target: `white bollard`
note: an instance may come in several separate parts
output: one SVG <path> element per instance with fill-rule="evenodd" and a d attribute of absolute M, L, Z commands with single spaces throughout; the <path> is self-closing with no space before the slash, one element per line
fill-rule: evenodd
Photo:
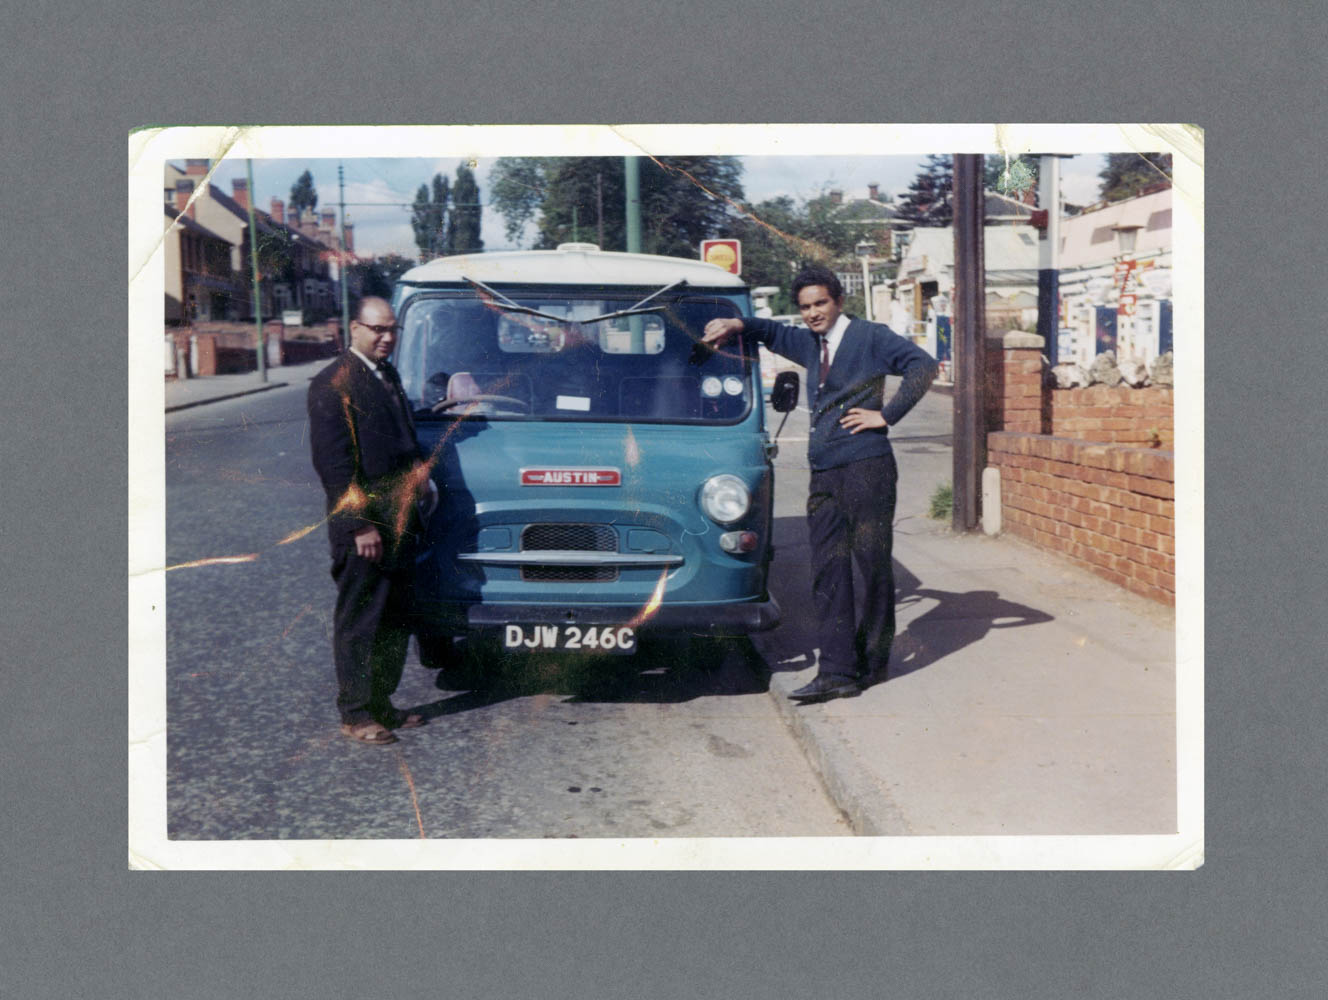
<path fill-rule="evenodd" d="M 985 533 L 993 536 L 1001 533 L 1001 502 L 1000 471 L 998 467 L 989 466 L 983 469 L 982 482 L 982 525 Z"/>

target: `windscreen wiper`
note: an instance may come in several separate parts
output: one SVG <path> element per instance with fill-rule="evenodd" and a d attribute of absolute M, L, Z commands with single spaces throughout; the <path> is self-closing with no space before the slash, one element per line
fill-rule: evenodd
<path fill-rule="evenodd" d="M 661 304 L 648 308 L 644 308 L 651 300 L 673 289 L 682 287 L 687 284 L 686 279 L 680 280 L 665 286 L 654 292 L 630 307 L 601 315 L 594 318 L 578 321 L 584 323 L 593 323 L 626 316 L 646 314 L 657 312 L 665 306 Z"/>
<path fill-rule="evenodd" d="M 500 293 L 474 278 L 465 276 L 464 280 L 473 285 L 491 298 L 493 306 L 504 311 L 521 313 L 553 321 L 562 324 L 574 321 L 517 304 Z"/>

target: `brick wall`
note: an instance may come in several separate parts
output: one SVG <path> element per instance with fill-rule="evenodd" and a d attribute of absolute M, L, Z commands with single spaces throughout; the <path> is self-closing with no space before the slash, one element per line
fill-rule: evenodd
<path fill-rule="evenodd" d="M 1158 387 L 1142 388 L 1094 386 L 1077 389 L 1051 389 L 1049 396 L 1050 434 L 1062 437 L 1170 449 L 1174 444 L 1173 389 Z"/>
<path fill-rule="evenodd" d="M 1052 390 L 1045 382 L 1040 336 L 1012 332 L 988 348 L 988 464 L 1001 472 L 1001 529 L 1062 556 L 1123 587 L 1163 603 L 1175 604 L 1174 453 L 1164 448 L 1175 441 L 1172 390 L 1093 387 L 1074 390 Z"/>
<path fill-rule="evenodd" d="M 1059 553 L 1122 587 L 1167 604 L 1175 601 L 1174 462 L 1172 452 L 1081 441 L 1045 435 L 999 432 L 988 435 L 988 461 L 1001 470 L 1002 529 L 1046 549 Z"/>
<path fill-rule="evenodd" d="M 257 370 L 256 331 L 253 323 L 214 321 L 167 329 L 167 335 L 173 339 L 186 358 L 190 356 L 191 338 L 197 338 L 197 370 L 190 373 L 195 376 L 241 373 Z M 340 349 L 340 322 L 334 319 L 313 327 L 286 328 L 276 319 L 264 323 L 264 335 L 267 342 L 277 341 L 281 343 L 279 364 L 297 364 L 334 356 Z M 303 336 L 299 339 L 290 336 L 297 331 Z"/>

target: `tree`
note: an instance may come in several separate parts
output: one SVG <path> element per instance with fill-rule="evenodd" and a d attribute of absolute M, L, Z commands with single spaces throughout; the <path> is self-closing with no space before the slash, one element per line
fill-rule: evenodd
<path fill-rule="evenodd" d="M 507 157 L 498 159 L 489 175 L 494 203 L 504 217 L 506 238 L 514 244 L 519 244 L 527 225 L 536 219 L 546 193 L 545 182 L 548 162 L 546 158 L 530 157 Z"/>
<path fill-rule="evenodd" d="M 449 188 L 448 181 L 440 174 L 436 174 L 432 182 L 432 195 L 430 185 L 422 184 L 418 190 L 412 206 L 411 223 L 421 260 L 426 261 L 448 252 L 448 216 Z"/>
<path fill-rule="evenodd" d="M 1098 175 L 1101 181 L 1100 196 L 1105 201 L 1117 201 L 1136 196 L 1146 188 L 1161 182 L 1170 182 L 1172 174 L 1172 154 L 1150 153 L 1109 153 L 1107 157 L 1107 164 Z"/>
<path fill-rule="evenodd" d="M 953 158 L 944 154 L 928 154 L 926 164 L 910 185 L 900 207 L 903 217 L 915 225 L 926 226 L 948 226 L 954 216 L 951 199 L 953 188 Z"/>
<path fill-rule="evenodd" d="M 743 209 L 745 214 L 734 216 L 720 235 L 742 240 L 743 276 L 753 286 L 774 286 L 782 289 L 771 301 L 774 313 L 789 313 L 797 311 L 791 296 L 792 277 L 802 266 L 814 263 L 840 270 L 860 267 L 855 255 L 856 243 L 863 239 L 885 246 L 888 224 L 883 222 L 876 228 L 855 225 L 860 213 L 835 201 L 827 192 L 799 205 L 785 195 Z M 852 305 L 861 315 L 862 299 L 858 295 Z"/>
<path fill-rule="evenodd" d="M 309 170 L 305 170 L 291 187 L 289 199 L 289 208 L 292 214 L 297 218 L 303 209 L 307 208 L 312 212 L 318 205 L 318 195 L 313 182 L 312 174 Z"/>
<path fill-rule="evenodd" d="M 536 227 L 535 248 L 549 248 L 573 239 L 598 241 L 606 249 L 625 249 L 625 165 L 622 157 L 584 157 L 550 158 L 500 158 L 493 172 L 493 203 L 504 217 L 507 238 L 518 242 L 532 223 Z M 735 157 L 642 157 L 639 161 L 643 251 L 650 253 L 694 258 L 701 240 L 715 236 L 730 220 L 729 202 L 742 199 L 741 164 Z"/>
<path fill-rule="evenodd" d="M 789 196 L 779 196 L 746 208 L 747 214 L 731 218 L 722 236 L 741 240 L 743 277 L 752 287 L 769 286 L 781 287 L 782 291 L 771 303 L 775 313 L 787 313 L 793 311 L 788 293 L 794 268 L 806 251 L 799 233 L 803 228 L 800 219 L 801 210 Z"/>
<path fill-rule="evenodd" d="M 356 295 L 390 298 L 395 284 L 402 274 L 414 266 L 416 262 L 398 254 L 388 254 L 366 260 L 358 260 L 347 267 L 347 275 L 351 290 L 358 289 Z"/>
<path fill-rule="evenodd" d="M 458 166 L 452 193 L 452 207 L 447 229 L 446 252 L 459 254 L 478 252 L 483 248 L 481 232 L 482 208 L 479 189 L 472 169 L 466 163 Z"/>
<path fill-rule="evenodd" d="M 984 189 L 1022 200 L 1024 195 L 1030 188 L 1036 191 L 1039 180 L 1040 157 L 1029 154 L 1022 154 L 1008 160 L 1003 156 L 992 155 L 984 158 Z"/>
<path fill-rule="evenodd" d="M 290 230 L 284 226 L 271 226 L 259 225 L 257 237 L 257 257 L 260 278 L 265 281 L 289 284 L 296 279 L 294 260 L 296 255 L 293 238 Z"/>

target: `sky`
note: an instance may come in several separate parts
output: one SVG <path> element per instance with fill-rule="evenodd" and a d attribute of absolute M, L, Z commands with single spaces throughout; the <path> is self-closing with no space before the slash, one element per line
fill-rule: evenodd
<path fill-rule="evenodd" d="M 410 208 L 419 187 L 439 172 L 452 181 L 461 158 L 390 158 L 298 159 L 284 158 L 253 161 L 255 204 L 266 209 L 274 196 L 288 202 L 291 185 L 305 169 L 311 170 L 321 209 L 334 208 L 339 199 L 338 166 L 344 166 L 347 220 L 354 224 L 355 250 L 361 257 L 394 253 L 414 258 L 418 252 L 410 225 Z M 881 195 L 902 195 L 921 168 L 924 157 L 847 155 L 791 156 L 740 156 L 745 197 L 750 204 L 785 194 L 800 202 L 835 187 L 844 190 L 846 198 L 867 197 L 869 184 L 878 183 Z M 1078 205 L 1097 201 L 1098 175 L 1106 160 L 1103 154 L 1084 154 L 1062 161 L 1062 189 L 1064 200 Z M 506 239 L 503 217 L 486 203 L 483 213 L 481 234 L 486 250 L 517 249 Z M 232 178 L 245 178 L 244 160 L 222 160 L 213 179 L 226 194 L 232 193 Z M 496 160 L 483 158 L 474 162 L 482 200 L 489 196 L 489 172 Z"/>

